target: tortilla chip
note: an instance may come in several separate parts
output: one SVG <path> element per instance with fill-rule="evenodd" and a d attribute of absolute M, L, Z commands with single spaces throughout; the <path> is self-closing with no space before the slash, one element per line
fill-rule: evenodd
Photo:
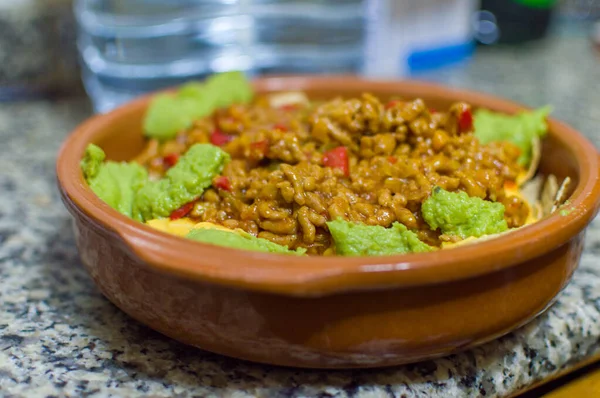
<path fill-rule="evenodd" d="M 482 238 L 470 237 L 466 238 L 466 239 L 455 242 L 450 242 L 452 241 L 446 242 L 442 242 L 441 245 L 442 249 L 444 249 L 456 247 L 466 245 L 468 244 L 477 242 L 484 238 L 485 241 L 485 236 L 481 237 Z"/>
<path fill-rule="evenodd" d="M 542 189 L 544 182 L 544 176 L 538 175 L 530 180 L 520 187 L 519 193 L 521 198 L 527 202 L 529 209 L 529 215 L 525 224 L 529 224 L 533 222 L 537 221 L 542 218 L 543 215 L 542 206 L 540 202 L 540 193 Z"/>
<path fill-rule="evenodd" d="M 269 103 L 272 108 L 278 108 L 286 106 L 295 105 L 305 105 L 309 103 L 307 96 L 302 92 L 289 91 L 291 92 L 284 92 L 271 94 L 269 97 Z"/>
<path fill-rule="evenodd" d="M 518 176 L 516 181 L 519 186 L 524 184 L 535 176 L 540 164 L 542 150 L 541 139 L 537 136 L 532 139 L 531 160 L 528 168 L 526 172 Z"/>
<path fill-rule="evenodd" d="M 555 212 L 567 199 L 568 191 L 571 181 L 570 177 L 567 176 L 563 181 L 558 189 L 556 194 L 554 198 L 553 207 L 552 205 L 551 213 Z"/>
<path fill-rule="evenodd" d="M 522 195 L 529 204 L 533 206 L 534 204 L 539 203 L 540 198 L 540 194 L 544 183 L 544 178 L 542 175 L 538 175 L 525 183 L 520 187 L 520 191 Z"/>
<path fill-rule="evenodd" d="M 540 220 L 543 216 L 543 209 L 541 203 L 541 202 L 536 200 L 533 204 L 530 205 L 530 211 L 532 212 L 532 216 L 535 221 L 536 221 Z"/>
<path fill-rule="evenodd" d="M 506 231 L 500 233 L 489 235 L 484 235 L 480 237 L 469 237 L 464 239 L 457 242 L 442 242 L 441 247 L 445 249 L 476 243 L 493 239 L 514 231 L 520 228 L 513 228 Z"/>
<path fill-rule="evenodd" d="M 567 176 L 563 181 L 559 187 L 556 176 L 550 174 L 547 178 L 541 194 L 541 201 L 544 215 L 552 214 L 554 212 L 566 201 L 572 180 Z"/>
<path fill-rule="evenodd" d="M 559 188 L 556 176 L 551 174 L 547 176 L 547 177 L 541 192 L 540 196 L 540 200 L 544 217 L 545 215 L 551 214 L 554 206 L 554 202 L 557 194 L 559 190 Z"/>

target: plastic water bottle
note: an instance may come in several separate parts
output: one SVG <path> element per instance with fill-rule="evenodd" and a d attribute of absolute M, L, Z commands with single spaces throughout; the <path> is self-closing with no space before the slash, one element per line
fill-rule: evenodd
<path fill-rule="evenodd" d="M 97 112 L 105 112 L 139 95 L 218 72 L 241 69 L 251 75 L 268 73 L 356 73 L 362 70 L 364 55 L 366 0 L 75 0 L 74 10 L 78 25 L 78 45 L 85 87 Z"/>
<path fill-rule="evenodd" d="M 365 52 L 364 72 L 367 76 L 381 78 L 418 77 L 421 73 L 457 65 L 470 58 L 475 48 L 474 35 L 474 16 L 479 6 L 479 0 L 369 0 L 367 11 L 368 19 Z"/>

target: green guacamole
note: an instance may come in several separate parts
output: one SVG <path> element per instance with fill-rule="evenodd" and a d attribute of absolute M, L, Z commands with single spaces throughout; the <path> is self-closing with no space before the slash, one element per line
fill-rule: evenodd
<path fill-rule="evenodd" d="M 179 88 L 175 94 L 165 94 L 157 95 L 151 102 L 144 119 L 144 130 L 147 137 L 163 140 L 167 140 L 175 137 L 178 132 L 190 126 L 195 120 L 209 115 L 216 109 L 238 103 L 247 103 L 253 98 L 253 91 L 250 84 L 241 72 L 227 72 L 209 77 L 204 83 L 196 82 L 187 83 Z"/>
<path fill-rule="evenodd" d="M 131 217 L 135 195 L 138 190 L 147 182 L 148 176 L 147 172 L 143 167 L 136 163 L 115 162 L 111 161 L 104 163 L 105 155 L 104 151 L 93 143 L 87 146 L 83 160 L 81 162 L 81 167 L 85 178 L 93 192 L 101 199 L 110 206 L 126 216 Z"/>
<path fill-rule="evenodd" d="M 225 107 L 235 103 L 249 103 L 253 97 L 254 93 L 251 85 L 242 72 L 229 72 L 219 74 L 213 75 L 206 80 L 204 88 L 206 98 L 210 98 L 211 104 L 214 109 Z"/>
<path fill-rule="evenodd" d="M 244 232 L 239 233 L 207 228 L 194 229 L 188 233 L 187 238 L 200 242 L 244 250 L 257 251 L 262 252 L 298 255 L 302 255 L 307 251 L 304 249 L 290 250 L 285 246 L 279 245 L 265 239 L 255 237 Z"/>
<path fill-rule="evenodd" d="M 99 147 L 94 144 L 89 144 L 87 147 L 80 165 L 86 181 L 95 177 L 99 172 L 101 168 L 106 156 L 103 150 Z"/>
<path fill-rule="evenodd" d="M 551 111 L 551 107 L 547 106 L 530 112 L 522 112 L 515 115 L 509 115 L 498 113 L 483 109 L 479 109 L 475 112 L 474 119 L 474 134 L 482 144 L 486 144 L 497 141 L 507 141 L 511 142 L 520 148 L 521 154 L 518 161 L 522 166 L 527 167 L 531 161 L 532 153 L 532 140 L 537 137 L 543 137 L 547 132 L 546 118 Z"/>
<path fill-rule="evenodd" d="M 157 181 L 150 181 L 138 191 L 134 203 L 133 218 L 137 220 L 142 221 L 169 216 L 175 210 L 183 205 L 200 197 L 206 188 L 210 186 L 214 177 L 220 174 L 226 163 L 230 160 L 230 156 L 218 147 L 208 144 L 195 144 L 180 158 L 176 165 L 168 170 L 163 178 Z"/>
<path fill-rule="evenodd" d="M 470 237 L 478 237 L 500 233 L 508 229 L 504 216 L 505 209 L 503 204 L 484 200 L 476 197 L 470 197 L 464 192 L 455 193 L 446 191 L 436 186 L 431 196 L 422 203 L 422 215 L 427 224 L 434 230 L 439 228 L 444 235 L 457 236 L 463 239 Z"/>
<path fill-rule="evenodd" d="M 435 249 L 418 239 L 417 235 L 413 232 L 408 230 L 404 225 L 396 222 L 389 228 L 359 224 L 338 219 L 338 220 L 328 222 L 327 225 L 335 243 L 336 252 L 338 255 L 351 256 L 379 255 L 402 254 L 416 252 L 427 252 Z"/>

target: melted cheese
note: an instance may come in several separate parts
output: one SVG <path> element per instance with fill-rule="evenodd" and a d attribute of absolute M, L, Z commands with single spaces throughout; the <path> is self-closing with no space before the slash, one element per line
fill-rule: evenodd
<path fill-rule="evenodd" d="M 193 229 L 215 229 L 237 233 L 243 231 L 239 229 L 232 230 L 220 225 L 208 222 L 201 222 L 197 223 L 188 218 L 183 218 L 175 220 L 166 219 L 155 219 L 147 221 L 146 224 L 155 229 L 178 236 L 185 236 Z"/>
<path fill-rule="evenodd" d="M 196 223 L 191 220 L 186 218 L 182 218 L 177 220 L 171 220 L 166 218 L 164 219 L 153 219 L 146 222 L 147 225 L 160 231 L 172 234 L 179 236 L 184 236 L 189 233 Z"/>

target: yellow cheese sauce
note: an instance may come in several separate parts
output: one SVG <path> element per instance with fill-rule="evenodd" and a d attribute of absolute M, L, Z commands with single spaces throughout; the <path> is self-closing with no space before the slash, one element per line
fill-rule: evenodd
<path fill-rule="evenodd" d="M 175 220 L 166 219 L 155 219 L 147 221 L 146 224 L 155 229 L 164 232 L 179 236 L 184 237 L 193 229 L 215 229 L 237 233 L 242 230 L 232 230 L 220 225 L 208 222 L 195 222 L 188 218 L 183 218 Z"/>

